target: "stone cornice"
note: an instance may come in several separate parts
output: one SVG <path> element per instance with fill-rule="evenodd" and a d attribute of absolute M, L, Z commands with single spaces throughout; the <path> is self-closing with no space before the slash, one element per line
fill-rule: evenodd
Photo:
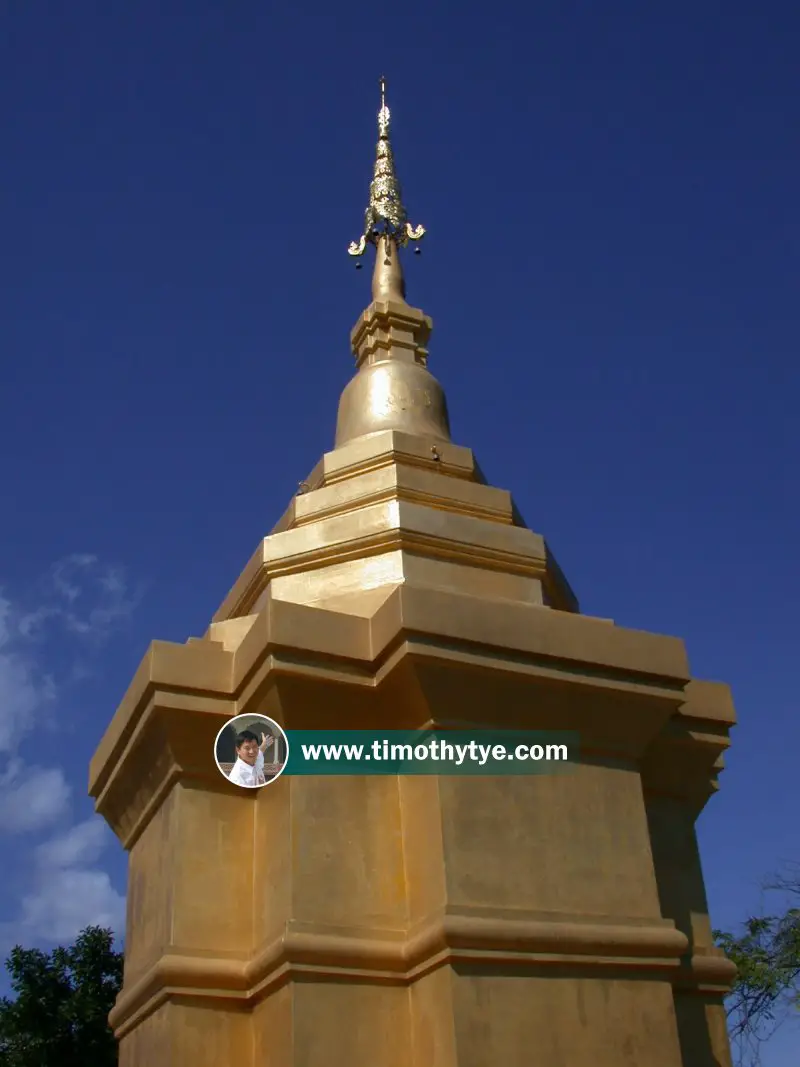
<path fill-rule="evenodd" d="M 214 623 L 250 613 L 263 592 L 275 578 L 317 570 L 345 562 L 362 560 L 394 551 L 399 551 L 509 574 L 533 577 L 547 583 L 552 595 L 563 608 L 572 609 L 570 594 L 559 569 L 553 566 L 543 538 L 525 528 L 469 514 L 452 504 L 445 508 L 428 506 L 406 497 L 395 486 L 393 490 L 381 494 L 383 502 L 359 507 L 356 522 L 351 512 L 333 514 L 265 538 L 221 609 L 214 617 Z"/>
<path fill-rule="evenodd" d="M 348 729 L 347 706 L 357 688 L 365 691 L 376 708 L 386 702 L 395 678 L 405 677 L 423 700 L 445 688 L 459 704 L 463 718 L 479 726 L 498 683 L 510 697 L 508 725 L 525 725 L 514 708 L 530 708 L 528 728 L 578 730 L 592 750 L 633 758 L 661 732 L 666 739 L 685 697 L 688 671 L 682 641 L 621 629 L 608 623 L 532 605 L 485 603 L 478 599 L 405 585 L 398 588 L 370 619 L 274 600 L 253 618 L 235 653 L 208 639 L 181 646 L 153 643 L 91 763 L 89 792 L 128 848 L 143 830 L 157 805 L 177 782 L 201 782 L 208 790 L 231 789 L 207 758 L 216 730 L 231 716 L 262 710 L 263 695 L 291 678 L 295 687 L 336 683 L 325 703 L 343 729 Z M 443 717 L 435 696 L 421 706 L 419 725 Z"/>
<path fill-rule="evenodd" d="M 386 431 L 342 446 L 323 457 L 270 535 L 262 541 L 213 618 L 214 624 L 254 612 L 264 591 L 274 579 L 316 571 L 397 551 L 532 579 L 540 583 L 539 599 L 552 608 L 577 612 L 579 604 L 544 539 L 526 528 L 509 492 L 487 485 L 470 450 L 444 442 L 435 443 L 398 431 Z M 315 586 L 325 590 L 328 579 L 318 575 Z M 353 573 L 352 581 L 358 589 L 362 580 Z M 531 594 L 520 591 L 519 598 L 527 601 Z"/>
<path fill-rule="evenodd" d="M 727 991 L 736 968 L 719 953 L 687 957 L 688 939 L 667 920 L 631 923 L 519 918 L 501 914 L 477 916 L 446 912 L 431 916 L 411 930 L 380 931 L 360 930 L 332 932 L 290 924 L 250 959 L 199 956 L 173 948 L 119 996 L 110 1018 L 118 1039 L 170 997 L 208 997 L 249 1007 L 291 978 L 302 974 L 306 980 L 332 978 L 409 985 L 439 967 L 483 960 L 539 970 L 564 969 L 594 977 L 610 974 L 669 981 L 694 990 Z"/>
<path fill-rule="evenodd" d="M 370 620 L 313 607 L 269 600 L 234 654 L 209 639 L 185 645 L 152 643 L 93 759 L 90 771 L 90 794 L 97 796 L 155 690 L 185 694 L 197 706 L 204 700 L 220 714 L 235 714 L 240 707 L 243 690 L 261 662 L 280 649 L 293 649 L 294 670 L 301 673 L 319 657 L 335 672 L 337 661 L 358 666 L 360 675 L 372 677 L 387 649 L 397 646 L 399 635 L 419 634 L 450 649 L 460 646 L 462 658 L 491 662 L 493 649 L 502 650 L 497 664 L 506 674 L 518 665 L 551 663 L 554 671 L 588 677 L 605 677 L 611 682 L 625 676 L 651 690 L 665 689 L 680 703 L 689 676 L 684 645 L 679 639 L 623 629 L 601 620 L 549 610 L 535 605 L 485 603 L 451 593 L 400 586 Z M 353 677 L 351 667 L 341 677 Z"/>
<path fill-rule="evenodd" d="M 351 332 L 351 345 L 358 367 L 375 359 L 408 359 L 426 367 L 428 354 L 426 346 L 432 330 L 432 320 L 420 310 L 397 302 L 372 302 L 361 316 Z"/>
<path fill-rule="evenodd" d="M 737 721 L 729 686 L 720 683 L 692 679 L 687 686 L 684 701 L 651 744 L 642 761 L 642 783 L 646 796 L 669 798 L 689 803 L 697 816 L 718 787 L 718 777 L 724 768 L 724 754 L 730 745 L 730 731 Z"/>
<path fill-rule="evenodd" d="M 194 707 L 210 706 L 224 714 L 232 710 L 234 656 L 219 644 L 205 641 L 184 645 L 152 641 L 90 763 L 89 792 L 95 797 L 100 794 L 114 765 L 130 742 L 148 706 L 152 704 L 156 692 L 177 694 L 174 699 L 180 699 L 179 693 L 190 694 Z"/>

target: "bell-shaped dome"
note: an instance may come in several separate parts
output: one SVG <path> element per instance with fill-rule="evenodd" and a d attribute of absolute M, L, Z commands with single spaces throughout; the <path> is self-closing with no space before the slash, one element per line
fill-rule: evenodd
<path fill-rule="evenodd" d="M 440 384 L 426 368 L 417 364 L 388 359 L 364 365 L 346 387 L 340 399 L 335 444 L 337 448 L 355 438 L 386 430 L 396 430 L 429 438 L 433 441 L 450 441 L 450 429 L 445 394 Z"/>
<path fill-rule="evenodd" d="M 358 370 L 343 392 L 339 405 L 335 443 L 337 448 L 355 438 L 387 430 L 395 430 L 429 438 L 434 442 L 450 441 L 449 417 L 443 389 L 427 368 L 427 341 L 431 331 L 431 320 L 420 311 L 407 304 L 397 241 L 385 234 L 378 240 L 372 288 L 373 302 L 361 317 L 352 334 L 351 340 Z"/>

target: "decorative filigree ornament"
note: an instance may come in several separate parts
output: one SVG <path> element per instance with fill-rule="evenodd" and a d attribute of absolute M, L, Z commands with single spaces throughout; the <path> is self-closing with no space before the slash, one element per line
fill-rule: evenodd
<path fill-rule="evenodd" d="M 390 237 L 397 245 L 404 246 L 410 241 L 419 241 L 426 232 L 423 226 L 411 226 L 402 199 L 401 188 L 396 174 L 389 133 L 391 113 L 385 102 L 385 79 L 381 77 L 381 105 L 378 115 L 378 126 L 379 134 L 373 180 L 371 184 L 369 204 L 365 214 L 364 232 L 359 241 L 349 244 L 348 253 L 352 256 L 359 256 L 364 253 L 367 243 L 377 244 L 381 237 Z"/>

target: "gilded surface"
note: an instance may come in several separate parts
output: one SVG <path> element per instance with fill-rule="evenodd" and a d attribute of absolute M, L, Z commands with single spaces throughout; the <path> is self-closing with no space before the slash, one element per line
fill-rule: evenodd
<path fill-rule="evenodd" d="M 405 363 L 390 358 L 363 367 L 343 391 L 337 419 L 336 442 L 337 447 L 357 437 L 389 429 L 398 430 L 425 437 L 430 442 L 448 442 L 450 438 L 449 420 L 445 396 L 440 384 L 425 368 L 413 363 Z"/>
<path fill-rule="evenodd" d="M 423 226 L 411 226 L 403 203 L 401 187 L 396 172 L 390 137 L 390 112 L 385 101 L 385 79 L 381 78 L 381 107 L 378 113 L 378 128 L 379 134 L 373 180 L 370 187 L 370 199 L 365 215 L 364 232 L 359 240 L 350 244 L 348 251 L 351 256 L 362 256 L 368 242 L 377 245 L 380 236 L 390 236 L 400 245 L 405 246 L 409 240 L 417 241 L 426 233 Z"/>
<path fill-rule="evenodd" d="M 356 249 L 377 244 L 373 299 L 351 336 L 358 372 L 343 394 L 335 448 L 319 461 L 273 533 L 262 541 L 202 640 L 152 644 L 92 762 L 89 792 L 130 853 L 125 984 L 110 1019 L 120 1041 L 120 1067 L 221 1067 L 500 1067 L 528 1067 L 532 1050 L 551 1067 L 730 1067 L 723 1001 L 735 970 L 714 947 L 693 823 L 715 788 L 734 715 L 727 687 L 691 680 L 683 642 L 577 614 L 578 606 L 543 538 L 525 526 L 508 493 L 488 486 L 470 450 L 451 444 L 443 391 L 426 370 L 430 319 L 405 303 L 397 248 L 410 234 L 388 143 L 389 111 L 381 98 L 378 160 L 365 233 Z M 241 791 L 221 777 L 210 755 L 219 727 L 234 714 L 269 714 L 290 729 L 429 728 L 449 723 L 580 732 L 582 761 L 573 774 L 499 777 L 283 777 L 267 791 Z"/>

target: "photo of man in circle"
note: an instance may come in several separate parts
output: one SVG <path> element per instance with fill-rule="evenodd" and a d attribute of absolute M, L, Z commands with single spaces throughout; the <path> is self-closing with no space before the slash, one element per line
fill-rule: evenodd
<path fill-rule="evenodd" d="M 284 769 L 288 753 L 288 745 L 285 734 L 279 725 L 265 716 L 246 715 L 237 717 L 229 721 L 218 734 L 215 747 L 215 759 L 220 770 L 232 783 L 245 788 L 258 788 L 275 780 Z"/>

